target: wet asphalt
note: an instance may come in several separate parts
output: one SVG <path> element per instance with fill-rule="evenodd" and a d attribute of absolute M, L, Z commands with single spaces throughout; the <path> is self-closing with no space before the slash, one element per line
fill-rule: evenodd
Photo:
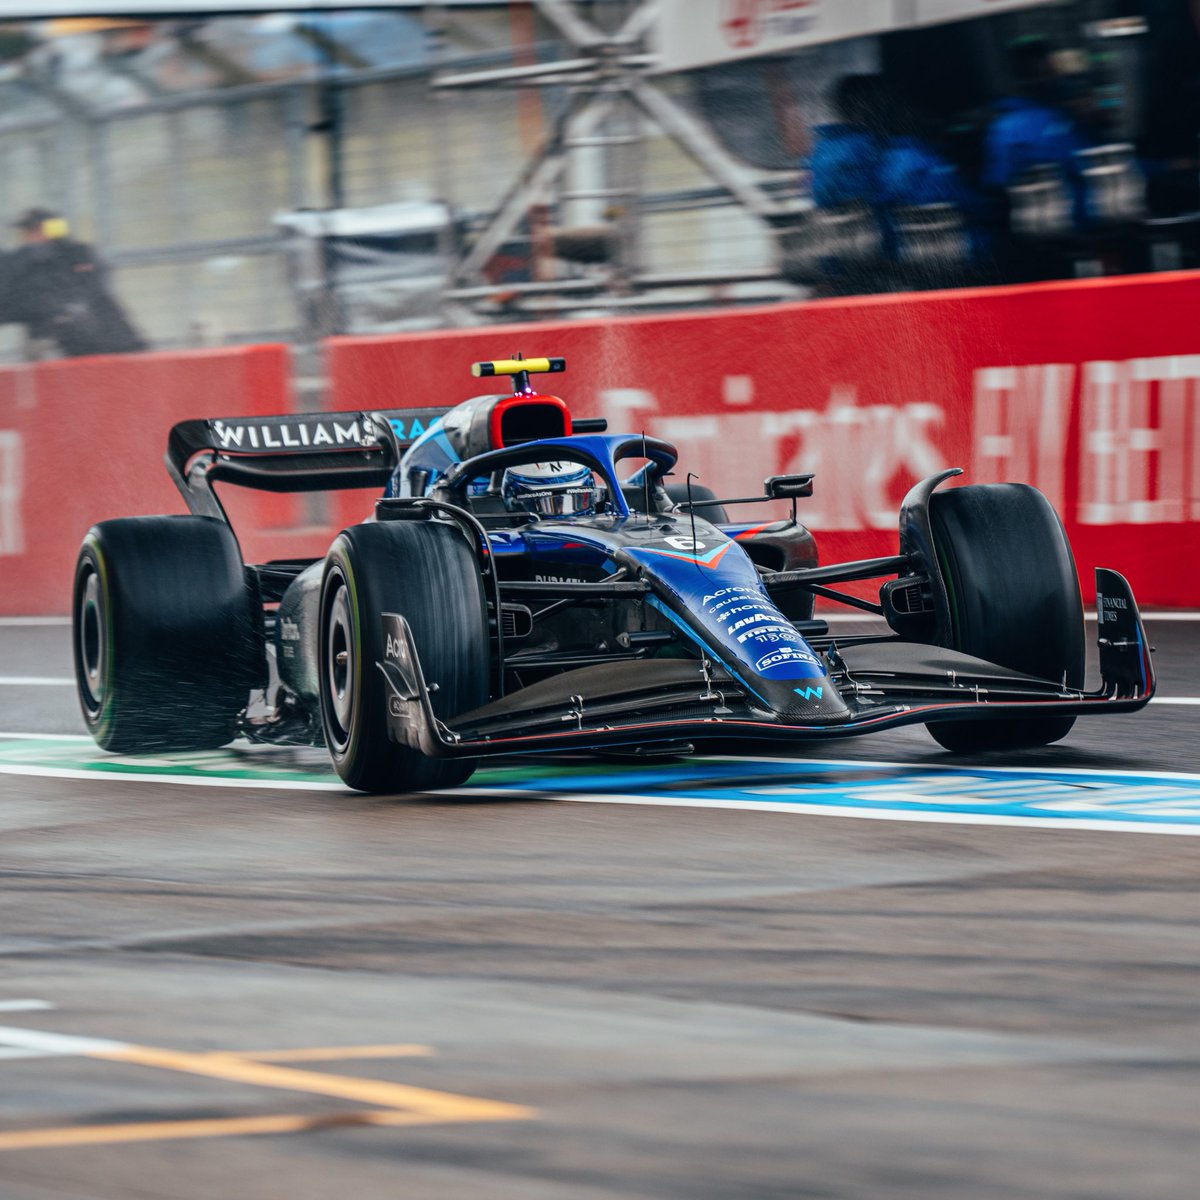
<path fill-rule="evenodd" d="M 1200 838 L 855 820 L 824 816 L 508 800 L 403 797 L 0 776 L 0 1164 L 1 1200 L 391 1199 L 800 1198 L 1194 1200 L 1200 1062 Z M 1005 765 L 1197 771 L 1200 706 L 1156 704 L 1139 716 L 1081 722 L 1066 742 Z M 69 686 L 0 684 L 0 731 L 81 732 Z M 69 675 L 66 628 L 0 628 L 0 677 Z M 1164 697 L 1200 696 L 1200 623 L 1149 623 Z M 816 748 L 822 757 L 950 762 L 921 729 Z"/>

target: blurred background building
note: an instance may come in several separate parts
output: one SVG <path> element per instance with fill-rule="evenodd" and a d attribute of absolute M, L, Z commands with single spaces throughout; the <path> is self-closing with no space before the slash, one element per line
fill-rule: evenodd
<path fill-rule="evenodd" d="M 418 328 L 1194 267 L 1200 250 L 1200 4 L 1190 0 L 885 0 L 540 0 L 493 4 L 449 1 L 381 9 L 141 20 L 47 19 L 0 24 L 0 218 L 15 249 L 23 216 L 40 207 L 55 216 L 54 233 L 90 246 L 107 269 L 107 285 L 151 349 L 282 340 L 309 347 L 325 334 Z M 21 319 L 20 295 L 0 296 L 0 356 L 10 360 L 62 351 Z"/>

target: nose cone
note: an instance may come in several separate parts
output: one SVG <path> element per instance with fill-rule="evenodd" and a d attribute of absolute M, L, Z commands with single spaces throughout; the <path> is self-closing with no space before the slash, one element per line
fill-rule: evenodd
<path fill-rule="evenodd" d="M 762 680 L 756 688 L 778 715 L 788 721 L 807 724 L 837 723 L 847 720 L 852 714 L 828 676 L 824 675 L 804 681 L 786 681 Z"/>
<path fill-rule="evenodd" d="M 788 721 L 834 723 L 848 719 L 851 713 L 828 676 L 824 663 L 765 592 L 755 567 L 740 547 L 714 528 L 706 527 L 701 540 L 666 539 L 666 544 L 634 548 L 630 555 L 644 575 L 655 581 L 657 594 L 694 633 L 697 639 L 771 711 Z"/>

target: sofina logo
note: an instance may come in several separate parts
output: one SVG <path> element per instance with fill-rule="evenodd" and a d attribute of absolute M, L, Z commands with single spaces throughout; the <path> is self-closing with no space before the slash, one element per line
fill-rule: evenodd
<path fill-rule="evenodd" d="M 801 662 L 814 666 L 820 666 L 819 661 L 815 655 L 806 648 L 798 646 L 780 646 L 770 652 L 759 659 L 755 666 L 755 670 L 760 674 L 776 666 L 786 663 Z"/>
<path fill-rule="evenodd" d="M 793 691 L 804 700 L 821 699 L 823 695 L 823 686 L 807 686 L 803 688 L 794 688 Z"/>

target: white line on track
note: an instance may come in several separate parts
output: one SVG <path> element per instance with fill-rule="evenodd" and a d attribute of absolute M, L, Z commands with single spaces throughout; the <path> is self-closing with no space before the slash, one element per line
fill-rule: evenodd
<path fill-rule="evenodd" d="M 0 1000 L 0 1012 L 41 1011 L 49 1010 L 54 1008 L 53 1004 L 45 1000 L 29 998 Z"/>
<path fill-rule="evenodd" d="M 984 771 L 995 773 L 1024 775 L 1037 774 L 1041 771 L 1057 776 L 1125 776 L 1170 781 L 1175 780 L 1200 781 L 1200 773 L 1192 773 L 1155 770 L 1141 770 L 1119 771 L 1115 770 L 1067 767 L 998 766 L 987 763 L 940 763 L 866 759 L 848 760 L 811 759 L 793 756 L 772 756 L 768 761 L 775 763 L 840 768 L 885 768 L 906 771 Z M 750 756 L 726 755 L 705 755 L 709 761 L 761 761 Z"/>
<path fill-rule="evenodd" d="M 1099 818 L 1066 818 L 948 811 L 916 811 L 909 809 L 873 809 L 860 806 L 760 800 L 607 793 L 553 793 L 550 788 L 508 789 L 462 787 L 437 794 L 517 799 L 556 799 L 563 802 L 704 809 L 743 810 L 858 819 L 1020 828 L 1200 836 L 1200 824 L 1149 823 Z M 21 764 L 0 764 L 0 774 L 96 781 L 102 780 L 170 785 L 288 791 L 347 792 L 341 782 L 329 782 L 178 776 L 146 772 L 95 771 Z M 1013 775 L 1038 773 L 1034 768 L 895 762 L 891 761 L 773 758 L 773 763 L 795 763 L 810 767 L 861 770 L 867 767 L 907 771 L 958 771 L 978 769 Z M 1200 780 L 1200 773 L 1050 769 L 1051 775 L 1076 777 L 1113 776 L 1160 780 Z M 705 756 L 733 763 L 748 760 L 737 756 Z M 0 1027 L 0 1057 L 5 1057 L 3 1031 Z"/>
<path fill-rule="evenodd" d="M 0 1026 L 0 1058 L 19 1058 L 63 1056 L 114 1053 L 129 1048 L 126 1043 L 104 1039 L 80 1037 L 17 1027 Z"/>
<path fill-rule="evenodd" d="M 555 797 L 561 801 L 586 803 L 760 811 L 855 819 L 884 820 L 938 824 L 954 824 L 1043 829 L 1163 834 L 1200 837 L 1200 825 L 1139 823 L 1131 820 L 1126 821 L 1082 818 L 1029 817 L 944 811 L 934 812 L 890 809 L 868 809 L 852 806 L 761 801 L 731 801 L 683 797 L 594 794 L 571 793 Z M 446 792 L 447 796 L 462 795 L 496 796 L 494 789 L 464 787 Z M 546 791 L 509 791 L 500 794 L 517 798 L 546 798 Z M 862 762 L 840 764 L 847 766 L 862 766 Z"/>
<path fill-rule="evenodd" d="M 0 627 L 25 627 L 48 626 L 62 626 L 69 625 L 71 618 L 66 616 L 13 616 L 11 617 L 0 617 Z"/>
<path fill-rule="evenodd" d="M 169 785 L 234 788 L 285 791 L 323 791 L 349 793 L 350 789 L 341 782 L 322 782 L 306 780 L 272 779 L 175 775 L 153 771 L 136 772 L 49 767 L 37 765 L 0 763 L 0 775 L 8 775 L 83 780 L 95 783 L 103 781 L 146 782 Z"/>
<path fill-rule="evenodd" d="M 0 732 L 0 739 L 92 742 L 93 740 L 89 735 L 58 733 L 26 732 Z"/>
<path fill-rule="evenodd" d="M 1200 773 L 1148 770 L 1119 771 L 1108 769 L 1006 766 L 987 763 L 944 763 L 870 759 L 837 760 L 774 755 L 766 756 L 705 754 L 697 756 L 705 760 L 735 763 L 767 761 L 779 764 L 857 769 L 878 768 L 908 771 L 940 771 L 985 770 L 991 773 L 1028 774 L 1043 770 L 1053 775 L 1087 776 L 1127 775 L 1132 777 L 1200 782 Z M 192 782 L 202 786 L 261 786 L 287 788 L 297 787 L 321 790 L 346 790 L 343 784 L 330 782 L 274 780 L 257 781 L 228 777 L 193 777 L 139 772 L 118 772 L 46 767 L 35 764 L 0 764 L 0 770 L 15 774 L 39 772 L 67 777 L 165 780 L 171 782 Z M 0 732 L 0 739 L 94 742 L 89 735 Z M 464 789 L 451 789 L 444 794 L 451 794 Z M 564 767 L 564 773 L 569 773 L 570 767 Z"/>

